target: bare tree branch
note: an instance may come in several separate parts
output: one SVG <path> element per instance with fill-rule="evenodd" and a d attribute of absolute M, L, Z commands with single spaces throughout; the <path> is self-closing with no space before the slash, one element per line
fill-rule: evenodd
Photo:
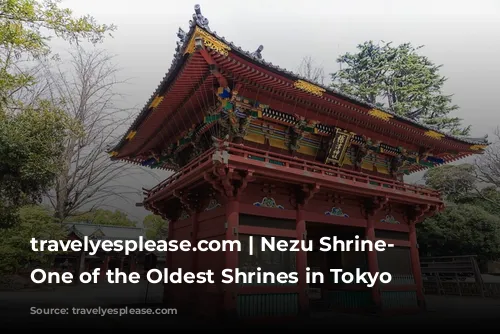
<path fill-rule="evenodd" d="M 323 85 L 325 78 L 325 73 L 324 68 L 320 66 L 316 66 L 314 60 L 309 56 L 303 58 L 301 63 L 298 69 L 299 74 L 306 79 L 314 83 L 317 83 Z"/>
<path fill-rule="evenodd" d="M 127 82 L 117 79 L 118 69 L 113 62 L 113 58 L 103 50 L 94 49 L 86 50 L 78 46 L 71 54 L 70 60 L 64 67 L 50 63 L 45 64 L 43 75 L 47 84 L 44 91 L 54 103 L 67 112 L 69 116 L 81 126 L 83 134 L 79 136 L 68 136 L 65 146 L 64 159 L 61 163 L 63 172 L 58 176 L 54 189 L 47 196 L 55 211 L 56 215 L 61 221 L 71 215 L 79 213 L 85 209 L 91 210 L 104 206 L 107 202 L 119 199 L 129 201 L 128 194 L 140 194 L 138 190 L 131 191 L 127 188 L 125 179 L 135 174 L 145 174 L 144 170 L 132 165 L 111 161 L 106 154 L 107 148 L 115 142 L 124 130 L 130 118 L 130 110 L 118 108 L 117 103 L 122 97 L 117 91 L 118 86 Z"/>
<path fill-rule="evenodd" d="M 497 190 L 500 190 L 500 128 L 497 128 L 495 132 L 495 141 L 485 150 L 484 154 L 477 158 L 475 161 L 476 178 L 482 183 Z M 500 203 L 498 198 L 489 198 L 483 191 L 479 190 L 477 192 L 480 194 L 481 198 L 500 208 Z"/>

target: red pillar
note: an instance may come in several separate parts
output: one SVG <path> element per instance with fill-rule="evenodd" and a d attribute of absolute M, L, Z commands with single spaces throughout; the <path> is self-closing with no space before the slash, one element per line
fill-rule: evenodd
<path fill-rule="evenodd" d="M 425 309 L 425 299 L 423 285 L 419 255 L 417 244 L 417 239 L 415 222 L 411 222 L 409 226 L 410 251 L 412 272 L 415 282 L 417 289 L 417 298 L 419 305 L 420 309 Z"/>
<path fill-rule="evenodd" d="M 198 212 L 194 212 L 192 216 L 192 224 L 191 239 L 191 243 L 192 245 L 196 245 L 198 240 L 198 236 L 199 214 Z M 192 272 L 197 272 L 198 254 L 200 252 L 192 252 L 192 262 L 191 269 L 192 267 Z"/>
<path fill-rule="evenodd" d="M 136 254 L 131 254 L 130 256 L 129 254 L 130 260 L 130 273 L 138 271 L 137 270 L 137 258 Z"/>
<path fill-rule="evenodd" d="M 170 303 L 171 301 L 171 293 L 169 290 L 172 286 L 172 284 L 164 284 L 163 302 L 166 303 Z M 169 241 L 175 239 L 175 231 L 174 233 L 175 225 L 176 221 L 172 220 L 169 221 L 168 232 L 168 237 L 167 237 Z M 173 253 L 166 251 L 166 256 L 165 269 L 167 269 L 171 270 L 173 266 L 172 263 L 172 257 Z"/>
<path fill-rule="evenodd" d="M 199 212 L 193 212 L 192 217 L 191 245 L 196 245 L 198 240 Z M 198 295 L 199 291 L 197 284 L 190 286 L 190 292 L 191 310 L 195 311 L 197 304 Z M 191 270 L 194 274 L 198 272 L 198 256 L 199 252 L 191 252 L 192 261 L 191 266 Z"/>
<path fill-rule="evenodd" d="M 374 275 L 379 272 L 378 259 L 376 250 L 372 250 L 367 252 L 368 268 L 371 274 Z M 378 282 L 376 282 L 371 291 L 372 293 L 372 299 L 374 303 L 376 310 L 380 310 L 382 306 L 381 303 L 381 298 L 380 287 Z M 375 230 L 373 217 L 368 217 L 367 221 L 366 234 L 366 239 L 374 242 L 376 239 L 375 234 Z"/>
<path fill-rule="evenodd" d="M 86 270 L 86 253 L 85 251 L 81 251 L 78 263 L 78 272 L 77 274 L 79 275 Z"/>
<path fill-rule="evenodd" d="M 239 213 L 239 201 L 236 199 L 229 199 L 226 205 L 226 227 L 225 240 L 238 240 Z M 234 316 L 237 314 L 237 284 L 224 284 L 225 291 L 224 294 L 224 302 L 226 314 Z M 238 252 L 227 250 L 225 256 L 225 269 L 231 269 L 235 270 L 238 266 Z"/>
<path fill-rule="evenodd" d="M 171 220 L 169 223 L 168 230 L 168 240 L 174 240 L 174 229 L 175 221 Z M 172 252 L 166 252 L 166 260 L 165 267 L 171 269 L 172 267 Z"/>
<path fill-rule="evenodd" d="M 124 263 L 125 257 L 123 256 L 121 256 L 120 261 L 120 272 L 123 272 L 124 268 Z"/>
<path fill-rule="evenodd" d="M 298 281 L 299 295 L 299 304 L 301 313 L 307 313 L 309 309 L 308 286 L 306 280 L 307 254 L 305 251 L 300 251 L 296 253 L 296 268 L 298 275 L 299 283 Z M 304 218 L 304 213 L 303 208 L 299 206 L 297 210 L 296 225 L 296 236 L 297 240 L 304 240 L 306 232 L 306 224 Z"/>
<path fill-rule="evenodd" d="M 104 255 L 104 258 L 103 263 L 102 263 L 99 277 L 101 281 L 102 280 L 105 279 L 106 275 L 107 270 L 108 272 L 110 256 L 108 255 Z"/>

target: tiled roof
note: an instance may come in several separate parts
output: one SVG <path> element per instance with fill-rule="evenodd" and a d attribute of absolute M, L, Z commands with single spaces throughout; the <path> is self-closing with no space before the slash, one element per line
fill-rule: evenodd
<path fill-rule="evenodd" d="M 181 40 L 177 43 L 177 47 L 170 67 L 163 79 L 142 110 L 131 126 L 120 141 L 110 152 L 119 150 L 126 141 L 126 134 L 137 127 L 147 115 L 151 104 L 156 95 L 163 90 L 175 77 L 176 73 L 180 68 L 187 57 L 184 57 L 184 53 L 194 32 L 196 27 L 203 29 L 211 35 L 231 47 L 231 50 L 261 66 L 276 73 L 294 80 L 298 80 L 311 81 L 302 76 L 265 60 L 261 57 L 260 52 L 264 48 L 260 46 L 258 52 L 249 52 L 236 45 L 232 42 L 217 34 L 216 31 L 211 31 L 208 25 L 208 20 L 202 16 L 198 5 L 196 5 L 192 20 L 190 22 L 190 30 L 185 34 L 180 27 L 177 35 Z M 399 115 L 385 108 L 380 107 L 363 100 L 358 97 L 347 94 L 331 87 L 314 83 L 317 86 L 323 88 L 327 92 L 371 109 L 377 109 L 385 112 L 391 115 L 396 119 L 427 130 L 431 130 L 444 135 L 455 140 L 474 145 L 488 145 L 487 136 L 480 138 L 474 138 L 452 135 L 442 131 L 432 126 L 426 125 L 404 116 Z"/>
<path fill-rule="evenodd" d="M 144 229 L 136 227 L 128 227 L 108 225 L 100 225 L 88 223 L 67 223 L 66 226 L 69 231 L 74 233 L 81 238 L 85 236 L 90 237 L 95 235 L 98 239 L 111 240 L 138 240 L 140 236 L 145 236 Z"/>

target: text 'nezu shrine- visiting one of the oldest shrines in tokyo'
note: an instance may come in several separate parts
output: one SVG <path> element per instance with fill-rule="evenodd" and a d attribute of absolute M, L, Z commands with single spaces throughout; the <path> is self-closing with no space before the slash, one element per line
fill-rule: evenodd
<path fill-rule="evenodd" d="M 482 152 L 488 144 L 485 140 L 452 136 L 326 87 L 322 87 L 264 60 L 262 56 L 263 47 L 256 45 L 256 52 L 247 52 L 211 31 L 198 5 L 188 31 L 179 30 L 177 48 L 170 68 L 159 86 L 122 139 L 110 152 L 112 159 L 175 172 L 154 188 L 145 191 L 144 207 L 169 220 L 169 240 L 240 240 L 244 246 L 250 236 L 273 236 L 279 239 L 317 240 L 323 236 L 335 236 L 349 240 L 358 235 L 373 241 L 381 239 L 396 246 L 383 252 L 254 252 L 167 252 L 166 266 L 174 270 L 179 268 L 194 272 L 212 270 L 216 273 L 228 268 L 252 271 L 259 267 L 268 272 L 299 272 L 298 284 L 165 284 L 164 301 L 180 307 L 184 306 L 204 315 L 232 314 L 239 317 L 292 316 L 315 309 L 332 311 L 401 312 L 422 310 L 425 305 L 415 225 L 443 209 L 443 200 L 437 191 L 403 182 L 403 176 L 437 166 Z M 355 284 L 334 284 L 308 285 L 304 279 L 306 267 L 329 274 L 329 268 L 341 268 L 349 272 L 359 268 L 371 272 L 391 272 L 391 284 L 378 284 L 371 288 Z"/>

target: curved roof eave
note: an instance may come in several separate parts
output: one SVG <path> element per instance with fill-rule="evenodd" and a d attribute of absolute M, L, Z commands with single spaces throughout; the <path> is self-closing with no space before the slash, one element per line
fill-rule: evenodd
<path fill-rule="evenodd" d="M 362 106 L 372 109 L 377 109 L 385 112 L 391 115 L 396 119 L 401 121 L 426 130 L 431 130 L 446 136 L 450 138 L 470 144 L 488 145 L 487 136 L 480 138 L 471 138 L 463 136 L 452 135 L 429 125 L 425 125 L 419 122 L 404 116 L 399 115 L 385 108 L 379 107 L 360 98 L 340 91 L 332 87 L 315 83 L 313 84 L 324 89 L 328 93 Z M 223 37 L 216 34 L 216 31 L 212 32 L 208 30 L 207 32 L 231 47 L 231 51 L 236 51 L 239 55 L 244 57 L 257 64 L 262 65 L 267 69 L 273 72 L 284 76 L 292 80 L 302 80 L 310 82 L 310 80 L 300 75 L 260 58 L 236 45 L 232 42 L 227 40 Z"/>
<path fill-rule="evenodd" d="M 166 89 L 169 84 L 173 81 L 177 72 L 181 67 L 185 60 L 184 53 L 196 28 L 202 29 L 215 38 L 230 46 L 232 51 L 235 51 L 239 55 L 275 73 L 286 77 L 293 80 L 302 80 L 310 82 L 308 79 L 298 74 L 268 62 L 247 51 L 227 40 L 223 36 L 219 36 L 215 31 L 211 31 L 207 24 L 204 25 L 194 18 L 190 23 L 190 30 L 182 36 L 183 31 L 179 27 L 178 37 L 182 39 L 179 42 L 170 67 L 164 77 L 139 114 L 120 140 L 115 146 L 107 151 L 109 152 L 118 151 L 126 142 L 126 136 L 132 129 L 136 129 L 146 116 L 148 115 L 149 107 L 156 96 Z M 442 131 L 434 127 L 423 124 L 407 117 L 396 114 L 388 109 L 379 107 L 357 97 L 345 93 L 331 87 L 314 83 L 315 85 L 320 87 L 330 94 L 368 108 L 380 110 L 393 116 L 395 119 L 426 130 L 431 130 L 441 134 L 447 137 L 467 144 L 476 145 L 488 145 L 487 136 L 480 138 L 471 138 L 453 135 Z"/>

